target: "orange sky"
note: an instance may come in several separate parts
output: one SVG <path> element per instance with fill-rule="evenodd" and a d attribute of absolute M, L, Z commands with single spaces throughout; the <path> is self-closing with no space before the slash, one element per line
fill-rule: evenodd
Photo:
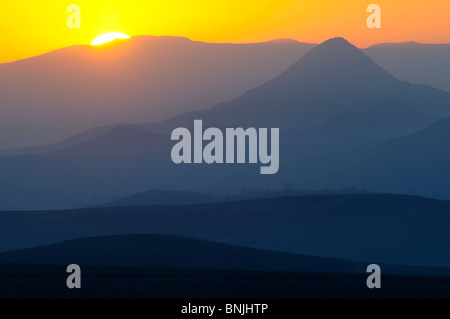
<path fill-rule="evenodd" d="M 195 40 L 210 42 L 256 42 L 280 38 L 292 38 L 300 41 L 318 43 L 335 36 L 342 36 L 359 47 L 363 47 L 382 42 L 395 42 L 414 41 L 426 43 L 450 43 L 450 0 L 372 0 L 368 1 L 362 0 L 245 0 L 197 0 L 193 1 L 171 0 L 154 1 L 150 0 L 71 0 L 67 1 L 51 0 L 29 1 L 4 0 L 0 6 L 0 63 L 37 55 L 59 48 L 76 44 L 88 44 L 97 36 L 105 32 L 117 31 L 132 35 L 164 35 L 183 36 Z M 366 20 L 369 15 L 366 11 L 367 6 L 372 3 L 378 4 L 381 8 L 381 29 L 369 29 L 366 24 Z M 66 22 L 69 15 L 66 11 L 67 6 L 73 3 L 81 7 L 81 29 L 68 29 Z"/>

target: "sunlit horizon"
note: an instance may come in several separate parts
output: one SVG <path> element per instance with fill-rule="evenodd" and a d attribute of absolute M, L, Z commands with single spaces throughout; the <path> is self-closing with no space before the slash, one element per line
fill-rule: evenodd
<path fill-rule="evenodd" d="M 48 0 L 38 1 L 25 0 L 19 3 L 11 0 L 2 4 L 2 17 L 0 21 L 0 29 L 7 31 L 2 33 L 0 62 L 9 62 L 35 56 L 61 48 L 76 45 L 88 45 L 99 35 L 107 30 L 126 34 L 132 37 L 141 35 L 185 37 L 195 41 L 214 43 L 252 43 L 289 38 L 300 42 L 319 43 L 337 36 L 343 37 L 360 49 L 379 43 L 415 41 L 419 43 L 450 43 L 450 20 L 447 15 L 450 10 L 450 0 L 431 0 L 424 2 L 419 0 L 399 1 L 380 0 L 376 2 L 381 8 L 382 27 L 378 29 L 369 29 L 366 24 L 368 3 L 362 3 L 358 0 L 342 0 L 331 5 L 323 0 L 319 1 L 281 0 L 276 2 L 271 0 L 247 1 L 230 0 L 225 3 L 202 0 L 196 1 L 186 1 L 176 0 L 172 2 L 127 0 L 112 0 L 107 2 L 92 0 L 79 0 L 75 3 L 80 7 L 81 27 L 69 29 L 65 22 L 70 15 L 67 11 L 68 4 Z"/>
<path fill-rule="evenodd" d="M 95 39 L 89 44 L 93 46 L 100 45 L 113 41 L 117 39 L 127 39 L 132 38 L 128 35 L 123 33 L 117 32 L 107 32 L 109 33 L 105 33 L 95 38 Z"/>

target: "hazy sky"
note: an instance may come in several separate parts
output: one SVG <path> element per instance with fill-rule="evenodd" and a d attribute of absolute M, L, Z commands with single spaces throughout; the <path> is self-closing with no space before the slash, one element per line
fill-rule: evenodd
<path fill-rule="evenodd" d="M 335 36 L 342 36 L 358 46 L 363 47 L 382 42 L 395 42 L 414 41 L 428 43 L 450 43 L 450 0 L 297 0 L 245 0 L 197 0 L 193 1 L 173 0 L 70 0 L 66 1 L 44 0 L 37 1 L 25 0 L 4 0 L 0 7 L 0 21 L 1 39 L 0 62 L 10 61 L 43 53 L 58 48 L 76 44 L 88 44 L 97 36 L 105 32 L 116 31 L 132 35 L 165 35 L 182 36 L 197 40 L 209 42 L 256 42 L 279 38 L 292 38 L 300 41 L 318 43 Z M 366 20 L 369 15 L 366 11 L 367 6 L 373 3 L 378 4 L 381 8 L 382 29 L 369 29 L 366 24 Z M 71 3 L 79 5 L 81 9 L 81 29 L 69 29 L 65 21 L 70 14 L 65 11 Z"/>

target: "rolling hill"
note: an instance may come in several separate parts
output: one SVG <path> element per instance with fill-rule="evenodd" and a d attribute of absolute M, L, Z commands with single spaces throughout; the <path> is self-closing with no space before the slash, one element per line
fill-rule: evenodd
<path fill-rule="evenodd" d="M 344 273 L 365 274 L 368 263 L 285 253 L 273 251 L 249 248 L 179 236 L 169 235 L 154 235 L 129 235 L 83 238 L 63 242 L 51 245 L 0 253 L 0 264 L 12 264 L 67 265 L 75 263 L 81 266 L 134 267 L 169 269 L 228 270 L 281 271 L 320 273 Z M 450 277 L 450 269 L 440 268 L 415 267 L 399 265 L 381 264 L 384 274 L 432 276 Z"/>
<path fill-rule="evenodd" d="M 116 199 L 110 202 L 95 206 L 97 207 L 108 207 L 139 206 L 162 205 L 182 205 L 195 204 L 208 203 L 222 201 L 220 197 L 216 197 L 212 195 L 203 193 L 188 191 L 155 190 L 149 190 L 121 198 Z"/>
<path fill-rule="evenodd" d="M 0 209 L 54 209 L 86 207 L 111 202 L 116 199 L 153 189 L 164 189 L 174 191 L 188 190 L 194 192 L 220 194 L 234 194 L 247 190 L 281 190 L 286 183 L 293 183 L 298 189 L 336 189 L 356 187 L 372 191 L 419 195 L 450 200 L 449 170 L 447 165 L 450 160 L 448 136 L 450 124 L 448 119 L 439 120 L 423 129 L 408 135 L 393 138 L 375 139 L 367 133 L 372 129 L 367 123 L 351 126 L 345 125 L 349 120 L 354 121 L 356 117 L 345 118 L 341 121 L 330 122 L 315 129 L 283 131 L 280 140 L 280 169 L 278 173 L 269 177 L 260 175 L 256 164 L 224 165 L 177 165 L 171 162 L 170 154 L 173 143 L 168 136 L 151 132 L 139 126 L 116 126 L 95 137 L 72 145 L 70 140 L 56 145 L 31 149 L 31 155 L 0 156 L 0 167 L 4 176 L 0 183 Z M 175 199 L 167 198 L 167 202 L 143 200 L 142 204 L 173 203 Z"/>
<path fill-rule="evenodd" d="M 74 263 L 81 265 L 136 267 L 175 269 L 207 269 L 293 271 L 336 272 L 359 273 L 364 272 L 364 264 L 359 264 L 355 262 L 297 255 L 242 247 L 226 244 L 210 242 L 191 238 L 169 235 L 124 235 L 116 236 L 86 238 L 67 241 L 52 245 L 0 253 L 0 263 L 62 264 L 67 265 Z"/>
<path fill-rule="evenodd" d="M 390 263 L 431 267 L 450 267 L 450 236 L 447 230 L 450 225 L 450 202 L 409 196 L 382 194 L 361 195 L 325 195 L 285 197 L 195 205 L 91 208 L 78 210 L 46 211 L 0 212 L 0 251 L 4 251 L 35 247 L 83 237 L 140 234 L 159 234 L 178 235 L 255 248 L 314 256 L 378 263 Z"/>

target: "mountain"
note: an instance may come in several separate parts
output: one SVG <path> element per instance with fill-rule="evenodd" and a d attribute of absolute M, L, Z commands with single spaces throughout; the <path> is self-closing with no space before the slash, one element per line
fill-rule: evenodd
<path fill-rule="evenodd" d="M 34 155 L 43 154 L 59 150 L 68 148 L 77 144 L 85 142 L 95 138 L 103 134 L 111 129 L 111 126 L 99 126 L 84 131 L 68 138 L 66 138 L 54 143 L 47 144 L 30 147 L 14 148 L 10 149 L 0 150 L 0 156 L 9 156 L 30 155 Z"/>
<path fill-rule="evenodd" d="M 227 44 L 205 43 L 174 37 L 139 36 L 125 41 L 117 41 L 101 47 L 74 46 L 53 51 L 43 55 L 14 62 L 0 64 L 0 150 L 4 149 L 53 143 L 93 127 L 124 123 L 153 123 L 190 111 L 202 110 L 225 101 L 231 101 L 223 107 L 219 105 L 212 111 L 192 115 L 211 119 L 213 123 L 233 124 L 232 118 L 236 111 L 225 110 L 230 106 L 243 111 L 243 123 L 268 125 L 267 113 L 271 113 L 274 123 L 297 129 L 320 125 L 342 112 L 358 112 L 382 105 L 393 106 L 398 101 L 428 115 L 449 115 L 440 105 L 448 104 L 448 94 L 424 86 L 388 85 L 396 82 L 368 61 L 343 39 L 336 39 L 322 44 L 321 48 L 302 62 L 294 63 L 317 45 L 287 40 L 280 40 L 250 44 Z M 379 44 L 363 51 L 378 64 L 400 79 L 414 83 L 422 83 L 448 90 L 448 45 L 406 44 Z M 177 123 L 188 125 L 192 118 L 187 114 L 188 120 L 179 120 L 164 125 L 164 134 Z M 278 80 L 270 81 L 293 64 L 297 65 Z M 341 89 L 348 79 L 357 92 Z M 270 110 L 273 104 L 280 110 L 276 116 Z M 296 121 L 290 115 L 299 117 Z"/>
<path fill-rule="evenodd" d="M 363 195 L 326 195 L 285 197 L 193 205 L 93 208 L 76 210 L 50 211 L 0 212 L 0 251 L 4 251 L 35 247 L 83 237 L 141 234 L 161 234 L 178 235 L 255 248 L 307 255 L 377 263 L 390 263 L 434 267 L 450 267 L 450 235 L 448 231 L 450 224 L 450 202 L 417 197 L 387 194 L 367 194 Z"/>
<path fill-rule="evenodd" d="M 375 108 L 388 110 L 401 104 L 404 109 L 409 108 L 410 112 L 420 112 L 429 116 L 441 118 L 450 115 L 450 93 L 422 85 L 415 85 L 400 81 L 377 65 L 361 51 L 342 38 L 333 38 L 315 47 L 306 54 L 279 76 L 229 102 L 220 104 L 210 109 L 188 113 L 160 124 L 159 126 L 170 130 L 178 126 L 192 126 L 193 119 L 201 119 L 208 124 L 214 125 L 233 126 L 279 127 L 283 129 L 303 129 L 320 124 L 342 113 L 349 112 L 366 112 Z M 408 134 L 415 130 L 411 127 Z M 384 129 L 380 126 L 379 131 Z"/>
<path fill-rule="evenodd" d="M 88 46 L 75 46 L 64 48 L 31 58 L 9 63 L 0 64 L 0 149 L 51 143 L 95 126 L 123 123 L 150 122 L 161 120 L 188 111 L 202 109 L 233 98 L 273 78 L 293 63 L 314 45 L 288 40 L 249 44 L 223 44 L 196 42 L 185 38 L 167 37 L 139 36 L 98 47 Z"/>
<path fill-rule="evenodd" d="M 401 191 L 405 193 L 414 185 L 414 192 L 426 194 L 439 198 L 449 198 L 450 194 L 450 168 L 446 164 L 450 159 L 450 141 L 442 137 L 450 135 L 450 117 L 437 122 L 422 130 L 413 134 L 401 138 L 393 139 L 377 146 L 373 146 L 373 155 L 369 161 L 359 167 L 363 166 L 366 171 L 371 166 L 373 177 L 373 181 L 386 183 L 386 180 L 381 182 L 382 177 L 390 173 L 389 181 L 393 191 Z"/>
<path fill-rule="evenodd" d="M 413 83 L 417 83 L 429 85 L 450 92 L 450 72 L 448 71 L 450 67 L 450 44 L 425 44 L 412 41 L 403 43 L 386 43 L 374 45 L 364 50 L 364 53 L 374 60 L 377 64 L 384 68 L 399 79 Z"/>
<path fill-rule="evenodd" d="M 135 157 L 144 154 L 150 153 L 154 156 L 163 156 L 162 152 L 158 152 L 159 149 L 164 148 L 168 145 L 169 137 L 151 132 L 135 125 L 120 125 L 111 127 L 108 131 L 101 135 L 91 139 L 78 143 L 67 148 L 61 149 L 45 153 L 49 156 L 61 156 L 70 157 L 87 155 L 90 156 L 104 156 L 113 157 L 120 156 Z"/>
<path fill-rule="evenodd" d="M 418 138 L 416 133 L 441 120 L 450 104 L 450 94 L 430 87 L 401 82 L 379 67 L 359 50 L 340 37 L 326 41 L 313 49 L 278 77 L 230 102 L 202 111 L 188 113 L 156 124 L 118 125 L 99 128 L 57 143 L 34 148 L 5 151 L 0 158 L 2 177 L 0 181 L 0 209 L 58 209 L 88 207 L 153 189 L 164 189 L 174 191 L 210 192 L 228 195 L 248 191 L 280 190 L 287 184 L 294 184 L 300 190 L 338 189 L 355 187 L 371 191 L 421 195 L 450 200 L 447 163 L 450 159 L 444 150 L 448 148 L 445 130 L 412 150 L 405 145 Z M 204 119 L 205 125 L 230 126 L 280 127 L 280 168 L 276 175 L 266 176 L 259 174 L 259 164 L 220 165 L 214 164 L 177 165 L 172 162 L 170 155 L 174 142 L 170 138 L 171 130 L 179 126 L 191 127 L 195 118 Z M 427 149 L 434 144 L 437 151 L 427 154 Z"/>
<path fill-rule="evenodd" d="M 163 205 L 183 205 L 207 203 L 221 201 L 220 198 L 207 194 L 189 191 L 157 190 L 151 190 L 143 192 L 117 199 L 108 203 L 100 205 L 95 205 L 98 207 L 110 207 L 133 206 Z"/>
<path fill-rule="evenodd" d="M 4 178 L 0 186 L 1 193 L 0 200 L 0 207 L 13 209 L 52 208 L 90 206 L 146 190 L 156 183 L 161 187 L 169 188 L 173 185 L 170 180 L 164 182 L 165 174 L 173 164 L 170 159 L 171 142 L 169 136 L 153 133 L 134 125 L 118 125 L 101 132 L 96 131 L 89 139 L 77 138 L 62 141 L 56 145 L 47 146 L 28 149 L 32 154 L 0 157 L 0 166 L 4 171 Z M 78 143 L 72 143 L 74 139 L 78 139 Z"/>
<path fill-rule="evenodd" d="M 364 112 L 356 111 L 343 112 L 320 124 L 303 130 L 294 130 L 294 134 L 297 138 L 309 143 L 337 142 L 348 139 L 355 138 L 387 138 L 407 135 L 419 129 L 423 129 L 435 121 L 437 117 L 430 116 L 409 107 L 400 101 L 393 99 L 388 104 L 368 110 Z"/>
<path fill-rule="evenodd" d="M 380 192 L 390 192 L 404 194 L 416 194 L 436 198 L 450 199 L 450 170 L 447 164 L 450 160 L 450 142 L 445 137 L 450 133 L 450 119 L 446 118 L 438 121 L 420 131 L 401 137 L 386 139 L 355 138 L 333 143 L 325 143 L 321 145 L 311 145 L 299 139 L 296 134 L 291 134 L 284 142 L 284 165 L 288 171 L 280 172 L 279 178 L 290 178 L 296 181 L 306 188 L 314 187 L 318 189 L 325 187 L 330 187 L 336 189 L 353 186 Z"/>

